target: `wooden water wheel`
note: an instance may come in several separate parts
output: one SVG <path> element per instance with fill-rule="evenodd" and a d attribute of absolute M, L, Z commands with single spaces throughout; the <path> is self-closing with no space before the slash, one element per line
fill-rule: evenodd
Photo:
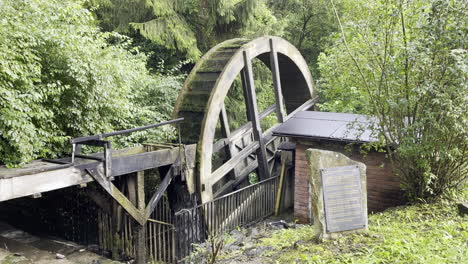
<path fill-rule="evenodd" d="M 197 143 L 197 166 L 193 181 L 198 191 L 201 195 L 202 202 L 206 202 L 233 189 L 247 180 L 247 175 L 256 170 L 260 180 L 270 177 L 273 172 L 274 155 L 281 139 L 272 136 L 272 131 L 275 126 L 263 131 L 260 123 L 266 116 L 275 113 L 279 124 L 297 111 L 306 110 L 312 106 L 316 100 L 313 87 L 313 81 L 307 65 L 299 51 L 287 41 L 278 37 L 265 36 L 253 40 L 243 39 L 234 39 L 223 42 L 214 47 L 201 58 L 189 75 L 177 100 L 174 112 L 175 116 L 185 118 L 185 122 L 180 126 L 183 143 Z M 260 113 L 258 109 L 252 63 L 253 59 L 258 59 L 266 65 L 271 71 L 276 102 Z M 247 123 L 233 130 L 229 128 L 228 115 L 225 105 L 225 99 L 235 79 L 239 74 L 241 78 L 247 118 Z M 214 166 L 212 158 L 220 153 L 224 157 L 221 166 Z M 221 130 L 222 137 L 215 136 Z"/>

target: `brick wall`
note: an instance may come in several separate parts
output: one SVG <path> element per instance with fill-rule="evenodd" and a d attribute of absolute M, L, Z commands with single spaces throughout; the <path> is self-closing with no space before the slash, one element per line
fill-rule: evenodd
<path fill-rule="evenodd" d="M 305 155 L 305 151 L 307 147 L 301 144 L 297 144 L 296 147 L 295 168 L 294 179 L 294 187 L 295 185 L 294 194 L 294 217 L 301 223 L 310 223 L 309 204 L 309 183 L 307 163 Z"/>
<path fill-rule="evenodd" d="M 367 165 L 367 195 L 368 209 L 369 213 L 382 211 L 390 207 L 403 204 L 403 194 L 399 186 L 399 182 L 397 176 L 393 173 L 390 165 L 390 161 L 386 158 L 385 153 L 377 152 L 370 152 L 365 156 L 359 153 L 357 146 L 349 148 L 339 142 L 334 143 L 321 141 L 300 140 L 295 143 L 297 144 L 296 151 L 295 181 L 294 202 L 294 217 L 301 223 L 310 223 L 309 210 L 309 185 L 307 163 L 305 155 L 305 150 L 309 148 L 315 148 L 339 152 L 357 161 L 362 162 Z"/>

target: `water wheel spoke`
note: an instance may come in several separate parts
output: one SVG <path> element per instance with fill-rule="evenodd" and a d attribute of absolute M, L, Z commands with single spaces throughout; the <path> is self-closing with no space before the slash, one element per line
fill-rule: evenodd
<path fill-rule="evenodd" d="M 197 143 L 197 155 L 198 165 L 191 182 L 198 183 L 195 187 L 201 194 L 201 198 L 203 202 L 211 201 L 215 195 L 231 190 L 248 179 L 248 174 L 256 170 L 260 179 L 270 177 L 276 168 L 274 158 L 278 145 L 271 133 L 275 127 L 286 120 L 292 114 L 309 108 L 314 105 L 313 82 L 307 64 L 296 48 L 286 41 L 277 37 L 261 37 L 255 40 L 241 39 L 235 39 L 226 41 L 217 45 L 201 58 L 188 77 L 180 94 L 175 107 L 175 116 L 184 117 L 189 121 L 182 124 L 181 132 L 184 143 Z M 252 66 L 252 61 L 257 59 L 264 63 L 271 71 L 275 102 L 259 113 Z M 247 122 L 236 129 L 229 126 L 232 120 L 234 124 L 237 119 L 230 120 L 231 116 L 240 113 L 230 113 L 223 104 L 234 82 L 240 74 L 245 106 L 247 111 Z M 214 153 L 223 151 L 224 155 L 221 166 L 213 170 L 212 158 Z M 271 124 L 271 114 L 276 114 L 277 124 L 263 131 L 261 124 Z M 215 141 L 215 131 L 221 132 L 222 138 Z M 221 123 L 221 131 L 218 130 Z"/>

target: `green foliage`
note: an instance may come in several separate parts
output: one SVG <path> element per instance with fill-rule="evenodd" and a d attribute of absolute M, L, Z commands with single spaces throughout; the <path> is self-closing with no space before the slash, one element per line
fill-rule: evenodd
<path fill-rule="evenodd" d="M 434 204 L 422 204 L 397 208 L 369 216 L 369 232 L 361 234 L 354 234 L 319 244 L 314 241 L 313 237 L 314 231 L 312 226 L 306 226 L 295 229 L 288 229 L 278 231 L 268 238 L 264 238 L 261 244 L 273 246 L 274 250 L 264 253 L 265 262 L 270 263 L 422 263 L 461 263 L 468 258 L 468 253 L 466 249 L 466 241 L 468 241 L 468 225 L 467 216 L 463 217 L 459 216 L 455 204 L 443 201 Z"/>
<path fill-rule="evenodd" d="M 186 58 L 193 60 L 198 59 L 202 53 L 221 41 L 240 36 L 262 35 L 274 29 L 275 19 L 263 1 L 253 0 L 179 0 L 175 1 L 171 0 L 94 0 L 89 3 L 104 29 L 108 31 L 116 31 L 136 38 L 135 30 L 158 46 L 164 47 L 167 51 L 181 54 Z M 265 28 L 265 22 L 271 26 Z"/>
<path fill-rule="evenodd" d="M 69 0 L 35 1 L 31 0 L 21 1 L 0 0 L 0 104 L 0 162 L 11 166 L 27 162 L 37 157 L 50 157 L 69 151 L 68 138 L 93 134 L 161 121 L 169 117 L 180 80 L 176 77 L 151 76 L 146 68 L 146 56 L 135 49 L 130 48 L 128 38 L 112 33 L 100 33 L 90 12 L 82 7 L 82 2 Z M 133 135 L 134 140 L 144 138 L 145 134 Z"/>
<path fill-rule="evenodd" d="M 321 108 L 328 111 L 365 113 L 376 116 L 379 123 L 377 129 L 390 154 L 401 180 L 402 186 L 412 200 L 429 198 L 440 195 L 449 188 L 462 184 L 468 178 L 468 112 L 465 107 L 468 103 L 467 68 L 466 36 L 467 30 L 466 1 L 417 0 L 407 1 L 394 0 L 373 2 L 352 1 L 348 2 L 341 18 L 342 22 L 341 33 L 336 35 L 334 44 L 320 58 L 320 69 L 322 76 L 320 91 L 323 102 Z"/>
<path fill-rule="evenodd" d="M 233 242 L 234 239 L 227 233 L 221 233 L 214 235 L 209 235 L 205 243 L 201 244 L 194 244 L 195 249 L 191 254 L 184 259 L 187 263 L 195 263 L 212 264 L 217 263 L 217 257 L 221 254 L 223 249 L 226 244 Z"/>
<path fill-rule="evenodd" d="M 270 0 L 269 4 L 275 15 L 281 22 L 285 28 L 283 37 L 295 45 L 304 57 L 309 65 L 312 73 L 315 78 L 319 77 L 319 72 L 317 68 L 317 61 L 320 53 L 324 51 L 327 46 L 331 44 L 329 39 L 329 35 L 337 31 L 337 25 L 333 10 L 330 5 L 329 0 Z"/>
<path fill-rule="evenodd" d="M 272 74 L 270 70 L 263 62 L 258 59 L 254 59 L 252 62 L 252 68 L 254 79 L 258 109 L 259 113 L 263 111 L 273 104 L 275 103 L 274 89 L 273 87 Z M 247 112 L 240 75 L 239 74 L 232 84 L 224 103 L 225 103 L 227 113 L 230 126 L 232 130 L 236 129 L 247 123 Z M 273 114 L 262 120 L 261 124 L 264 131 L 277 123 L 276 115 Z"/>

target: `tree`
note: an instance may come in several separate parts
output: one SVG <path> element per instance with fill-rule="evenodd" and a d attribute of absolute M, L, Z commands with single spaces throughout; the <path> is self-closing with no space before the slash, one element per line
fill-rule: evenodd
<path fill-rule="evenodd" d="M 337 25 L 335 16 L 328 0 L 269 0 L 269 6 L 274 10 L 274 14 L 285 24 L 285 30 L 284 37 L 296 46 L 302 54 L 308 63 L 314 77 L 318 77 L 319 73 L 317 65 L 317 61 L 320 53 L 324 51 L 327 46 L 331 43 L 328 37 L 333 33 L 337 31 Z"/>
<path fill-rule="evenodd" d="M 452 1 L 434 0 L 429 1 L 415 0 L 391 0 L 389 1 L 367 2 L 356 1 L 348 3 L 340 24 L 342 32 L 335 37 L 335 44 L 320 57 L 320 69 L 322 76 L 321 94 L 325 100 L 322 108 L 331 111 L 351 111 L 374 115 L 378 121 L 377 130 L 388 151 L 400 178 L 402 186 L 407 192 L 410 199 L 425 199 L 443 194 L 449 188 L 459 186 L 468 180 L 468 113 L 466 108 L 468 104 L 466 32 L 467 33 L 466 1 L 456 0 Z"/>
<path fill-rule="evenodd" d="M 266 33 L 259 28 L 265 28 L 265 24 L 256 23 L 259 21 L 274 18 L 268 11 L 264 0 L 140 0 L 92 0 L 91 5 L 103 29 L 107 31 L 116 31 L 134 37 L 139 34 L 150 40 L 158 46 L 164 47 L 167 52 L 180 55 L 191 60 L 196 60 L 205 52 L 216 44 L 224 40 L 249 34 Z"/>
<path fill-rule="evenodd" d="M 82 6 L 83 2 L 67 0 L 36 1 L 32 0 L 18 1 L 0 0 L 0 110 L 0 162 L 12 166 L 22 164 L 38 157 L 53 157 L 70 151 L 68 138 L 93 134 L 161 121 L 169 118 L 175 96 L 180 83 L 177 77 L 151 76 L 146 68 L 146 56 L 130 46 L 129 39 L 118 34 L 100 32 L 91 13 Z M 128 138 L 137 141 L 148 135 L 138 134 Z M 151 101 L 150 95 L 158 97 L 158 105 Z"/>

